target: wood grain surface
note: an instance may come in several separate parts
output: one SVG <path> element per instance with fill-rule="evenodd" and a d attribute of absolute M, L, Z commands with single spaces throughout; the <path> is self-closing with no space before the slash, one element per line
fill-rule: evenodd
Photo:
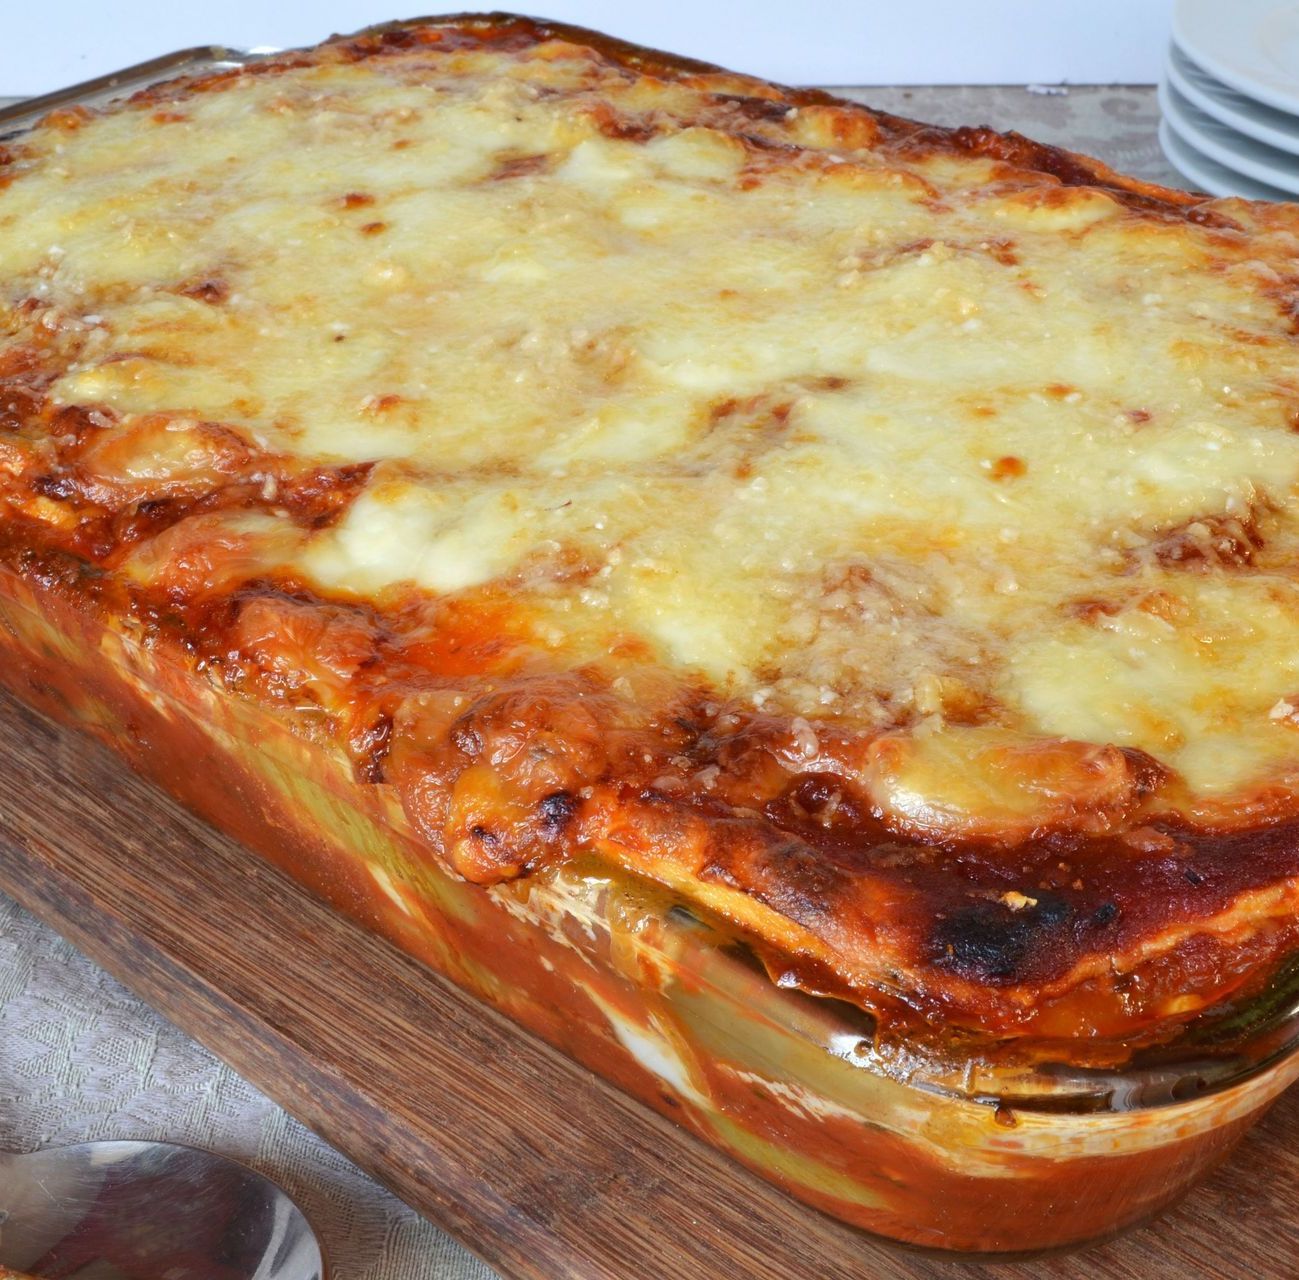
<path fill-rule="evenodd" d="M 792 1200 L 480 1005 L 386 943 L 340 917 L 251 853 L 217 833 L 132 774 L 104 749 L 0 696 L 0 886 L 405 1200 L 449 1231 L 508 1277 L 642 1280 L 839 1280 L 878 1277 L 972 1280 L 976 1277 L 1150 1280 L 1190 1277 L 1277 1280 L 1299 1276 L 1299 1090 L 1286 1095 L 1224 1166 L 1160 1221 L 1084 1253 L 999 1264 L 965 1264 L 888 1247 Z M 1016 1212 L 1010 1187 L 1005 1212 Z"/>

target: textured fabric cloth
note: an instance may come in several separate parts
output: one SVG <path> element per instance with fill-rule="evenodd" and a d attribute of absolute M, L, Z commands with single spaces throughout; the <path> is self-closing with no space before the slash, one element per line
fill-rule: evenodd
<path fill-rule="evenodd" d="M 495 1273 L 376 1184 L 207 1051 L 139 1001 L 109 975 L 4 896 L 0 894 L 0 1150 L 22 1151 L 100 1139 L 152 1139 L 184 1142 L 239 1159 L 275 1179 L 297 1200 L 320 1236 L 335 1275 L 342 1280 L 491 1280 Z"/>
<path fill-rule="evenodd" d="M 141 1003 L 110 977 L 12 902 L 0 894 L 0 1150 L 23 1150 L 104 1138 L 168 1139 L 205 1147 L 247 1162 L 279 1181 L 296 1198 L 320 1233 L 337 1276 L 353 1280 L 490 1280 L 491 1271 L 438 1230 L 418 1217 L 202 1048 Z M 1122 171 L 1174 185 L 1181 182 L 1161 156 L 1155 136 L 1158 114 L 1152 88 L 1072 88 L 1066 92 L 1035 92 L 1019 88 L 939 88 L 839 90 L 887 111 L 945 124 L 988 124 L 1100 156 Z"/>

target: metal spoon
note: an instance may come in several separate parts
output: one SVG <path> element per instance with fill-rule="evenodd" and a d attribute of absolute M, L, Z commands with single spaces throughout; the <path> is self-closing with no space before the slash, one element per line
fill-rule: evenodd
<path fill-rule="evenodd" d="M 274 1182 L 236 1162 L 203 1150 L 156 1142 L 110 1141 L 84 1144 L 20 1155 L 0 1154 L 0 1264 L 50 1280 L 325 1280 L 326 1271 L 315 1235 L 297 1205 Z"/>

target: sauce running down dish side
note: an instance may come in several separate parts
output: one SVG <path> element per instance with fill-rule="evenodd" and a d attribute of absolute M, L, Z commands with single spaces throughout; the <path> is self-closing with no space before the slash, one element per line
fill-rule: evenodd
<path fill-rule="evenodd" d="M 497 15 L 412 22 L 152 88 L 103 109 L 61 109 L 0 148 L 0 637 L 4 681 L 42 709 L 86 724 L 198 810 L 439 969 L 812 1203 L 873 1231 L 955 1250 L 1018 1251 L 1097 1238 L 1177 1196 L 1296 1073 L 1288 1011 L 1299 931 L 1299 210 L 1156 189 L 1012 134 L 934 128 L 542 22 Z M 1193 1062 L 1166 1098 L 1149 1084 Z"/>

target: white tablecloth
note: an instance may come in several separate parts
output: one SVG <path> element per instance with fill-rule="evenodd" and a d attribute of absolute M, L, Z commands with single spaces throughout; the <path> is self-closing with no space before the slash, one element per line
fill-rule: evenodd
<path fill-rule="evenodd" d="M 387 1193 L 201 1047 L 181 1033 L 10 900 L 0 895 L 0 1150 L 22 1150 L 103 1138 L 171 1139 L 209 1148 L 245 1161 L 276 1178 L 295 1196 L 319 1230 L 339 1280 L 489 1280 L 494 1273 Z M 1100 156 L 1121 170 L 1176 186 L 1180 181 L 1163 159 L 1155 139 L 1157 110 L 1151 88 L 1072 88 L 1066 93 L 1007 88 L 943 88 L 846 90 L 887 111 L 946 124 L 985 123 Z"/>

